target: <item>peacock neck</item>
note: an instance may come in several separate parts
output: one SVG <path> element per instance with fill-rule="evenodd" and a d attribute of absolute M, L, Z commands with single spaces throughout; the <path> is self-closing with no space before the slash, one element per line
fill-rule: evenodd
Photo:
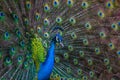
<path fill-rule="evenodd" d="M 55 46 L 55 42 L 53 41 L 51 41 L 49 50 L 48 51 L 48 55 L 47 53 L 46 59 L 44 63 L 50 63 L 48 62 L 54 63 L 54 54 Z"/>
<path fill-rule="evenodd" d="M 38 80 L 48 80 L 52 71 L 54 64 L 54 54 L 55 46 L 55 42 L 53 41 L 51 41 L 49 50 L 48 51 L 45 62 L 41 63 L 40 65 L 40 69 L 38 73 Z"/>

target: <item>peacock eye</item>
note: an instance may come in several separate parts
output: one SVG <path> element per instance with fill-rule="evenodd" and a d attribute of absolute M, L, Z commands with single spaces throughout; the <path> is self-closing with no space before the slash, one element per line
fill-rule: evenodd
<path fill-rule="evenodd" d="M 28 1 L 26 3 L 26 8 L 29 9 L 31 8 L 31 3 L 32 2 Z"/>
<path fill-rule="evenodd" d="M 88 59 L 88 65 L 92 65 L 93 63 L 92 59 Z"/>
<path fill-rule="evenodd" d="M 116 23 L 113 23 L 111 26 L 112 29 L 114 30 L 118 30 L 118 27 Z"/>
<path fill-rule="evenodd" d="M 48 26 L 50 22 L 49 21 L 46 17 L 44 20 L 44 25 L 47 26 Z"/>
<path fill-rule="evenodd" d="M 7 33 L 6 31 L 5 36 L 8 37 L 9 35 L 8 31 Z"/>
<path fill-rule="evenodd" d="M 96 54 L 100 54 L 100 48 L 95 48 L 95 52 Z"/>
<path fill-rule="evenodd" d="M 60 62 L 60 58 L 59 57 L 55 57 L 55 62 L 58 63 Z"/>
<path fill-rule="evenodd" d="M 13 17 L 16 19 L 18 19 L 18 16 L 15 14 L 13 14 Z"/>
<path fill-rule="evenodd" d="M 68 59 L 69 57 L 68 53 L 64 53 L 63 57 L 64 55 L 64 59 Z"/>
<path fill-rule="evenodd" d="M 45 12 L 49 12 L 50 8 L 48 4 L 45 4 L 44 6 L 44 10 Z"/>
<path fill-rule="evenodd" d="M 83 39 L 83 43 L 84 45 L 88 45 L 89 44 L 87 39 Z"/>
<path fill-rule="evenodd" d="M 118 26 L 120 26 L 120 21 L 118 21 Z"/>
<path fill-rule="evenodd" d="M 74 6 L 73 5 L 73 0 L 67 0 L 67 5 L 70 7 Z"/>
<path fill-rule="evenodd" d="M 69 51 L 73 51 L 74 50 L 72 45 L 69 45 L 68 48 Z"/>
<path fill-rule="evenodd" d="M 19 37 L 20 39 L 21 35 L 21 32 L 18 30 L 16 30 L 16 34 L 18 38 Z"/>
<path fill-rule="evenodd" d="M 87 76 L 83 76 L 82 79 L 83 80 L 88 80 L 88 77 Z"/>
<path fill-rule="evenodd" d="M 113 5 L 111 1 L 109 1 L 106 3 L 106 7 L 109 8 L 113 8 Z"/>
<path fill-rule="evenodd" d="M 71 17 L 69 20 L 69 21 L 73 26 L 76 22 L 75 18 Z"/>
<path fill-rule="evenodd" d="M 40 19 L 40 14 L 39 13 L 35 13 L 35 19 L 38 20 Z"/>
<path fill-rule="evenodd" d="M 80 57 L 84 57 L 84 52 L 83 51 L 79 51 Z"/>
<path fill-rule="evenodd" d="M 6 63 L 10 63 L 10 58 L 7 58 L 6 61 Z"/>
<path fill-rule="evenodd" d="M 10 54 L 13 55 L 15 54 L 16 50 L 13 46 L 10 50 Z"/>
<path fill-rule="evenodd" d="M 81 7 L 85 9 L 88 8 L 88 2 L 82 2 Z"/>
<path fill-rule="evenodd" d="M 112 69 L 113 68 L 109 65 L 107 66 L 107 70 L 110 72 Z"/>
<path fill-rule="evenodd" d="M 77 65 L 78 64 L 78 60 L 75 58 L 74 60 L 73 58 L 74 65 Z"/>
<path fill-rule="evenodd" d="M 111 47 L 109 48 L 113 50 L 115 47 L 113 43 L 109 43 L 108 46 Z"/>
<path fill-rule="evenodd" d="M 110 62 L 108 58 L 105 58 L 104 61 L 105 65 L 108 65 Z"/>
<path fill-rule="evenodd" d="M 26 18 L 24 18 L 24 24 L 27 25 L 29 24 L 29 20 Z"/>
<path fill-rule="evenodd" d="M 58 0 L 54 0 L 53 3 L 53 4 L 54 7 L 58 7 L 59 5 L 59 1 Z"/>
<path fill-rule="evenodd" d="M 46 32 L 45 31 L 44 36 L 45 38 L 49 38 L 49 34 Z"/>
<path fill-rule="evenodd" d="M 38 25 L 37 30 L 37 32 L 40 33 L 41 31 L 41 29 Z"/>
<path fill-rule="evenodd" d="M 25 61 L 24 64 L 24 68 L 28 68 L 28 61 Z"/>
<path fill-rule="evenodd" d="M 76 39 L 77 37 L 77 36 L 73 31 L 71 34 L 72 39 Z"/>
<path fill-rule="evenodd" d="M 17 58 L 18 64 L 22 64 L 22 60 L 23 60 L 22 56 L 18 56 Z"/>
<path fill-rule="evenodd" d="M 6 65 L 10 65 L 11 63 L 11 59 L 8 57 L 6 57 L 5 62 Z"/>
<path fill-rule="evenodd" d="M 21 41 L 20 44 L 21 47 L 24 47 L 25 46 L 25 42 L 23 41 Z"/>
<path fill-rule="evenodd" d="M 21 61 L 22 59 L 22 57 L 18 57 L 18 61 Z"/>
<path fill-rule="evenodd" d="M 71 68 L 68 67 L 67 69 L 67 73 L 71 73 Z"/>
<path fill-rule="evenodd" d="M 100 32 L 99 34 L 101 38 L 105 38 L 106 36 L 104 32 Z"/>
<path fill-rule="evenodd" d="M 0 12 L 0 17 L 2 17 L 6 15 L 2 12 Z"/>
<path fill-rule="evenodd" d="M 104 13 L 100 10 L 99 12 L 98 10 L 98 15 L 100 18 L 104 18 L 105 17 Z"/>
<path fill-rule="evenodd" d="M 118 56 L 120 56 L 120 50 L 118 51 L 117 52 Z"/>
<path fill-rule="evenodd" d="M 78 69 L 77 71 L 78 75 L 81 75 L 82 73 L 82 69 Z"/>
<path fill-rule="evenodd" d="M 94 72 L 92 71 L 90 71 L 89 74 L 91 78 L 94 77 Z"/>
<path fill-rule="evenodd" d="M 61 24 L 62 22 L 62 18 L 61 17 L 57 17 L 56 19 L 56 23 Z"/>
<path fill-rule="evenodd" d="M 5 40 L 8 40 L 10 38 L 10 34 L 7 32 L 5 32 L 4 37 Z"/>
<path fill-rule="evenodd" d="M 85 28 L 88 30 L 90 30 L 92 27 L 90 23 L 88 21 L 85 25 Z"/>

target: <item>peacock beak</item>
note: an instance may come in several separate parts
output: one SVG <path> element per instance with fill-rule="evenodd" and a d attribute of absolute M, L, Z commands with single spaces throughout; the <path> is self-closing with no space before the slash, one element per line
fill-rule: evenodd
<path fill-rule="evenodd" d="M 64 45 L 61 41 L 60 44 L 63 48 L 64 46 Z"/>

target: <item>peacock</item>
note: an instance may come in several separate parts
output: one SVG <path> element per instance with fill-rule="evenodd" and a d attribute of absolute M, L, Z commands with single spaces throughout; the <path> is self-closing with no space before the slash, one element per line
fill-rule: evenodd
<path fill-rule="evenodd" d="M 0 0 L 0 80 L 120 80 L 120 0 Z"/>

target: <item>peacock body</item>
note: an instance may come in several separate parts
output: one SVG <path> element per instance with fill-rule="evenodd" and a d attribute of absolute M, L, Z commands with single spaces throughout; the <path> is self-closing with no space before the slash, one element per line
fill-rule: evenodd
<path fill-rule="evenodd" d="M 0 80 L 37 80 L 35 79 L 42 80 L 99 80 L 120 80 L 120 0 L 0 0 Z"/>

